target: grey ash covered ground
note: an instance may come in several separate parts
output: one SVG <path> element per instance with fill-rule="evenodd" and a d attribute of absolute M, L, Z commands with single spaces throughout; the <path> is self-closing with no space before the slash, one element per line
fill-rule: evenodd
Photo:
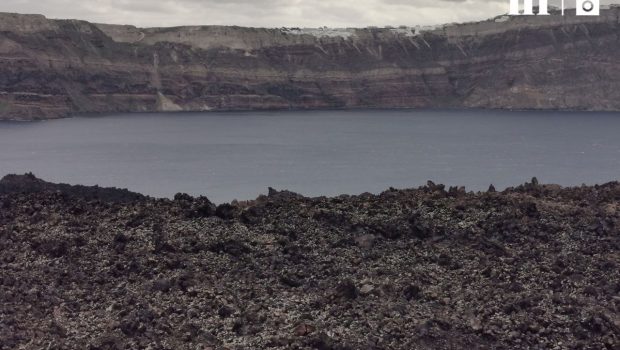
<path fill-rule="evenodd" d="M 477 349 L 620 349 L 620 184 L 572 188 L 531 183 L 502 192 L 470 193 L 433 184 L 416 190 L 390 190 L 378 195 L 343 196 L 334 198 L 307 198 L 288 192 L 275 192 L 251 202 L 216 207 L 206 199 L 179 195 L 173 200 L 148 198 L 125 191 L 48 184 L 30 176 L 6 177 L 0 184 L 0 349 Z"/>

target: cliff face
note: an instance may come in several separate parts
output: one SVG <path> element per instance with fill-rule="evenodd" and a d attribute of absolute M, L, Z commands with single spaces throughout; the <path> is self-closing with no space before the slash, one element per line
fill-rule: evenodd
<path fill-rule="evenodd" d="M 620 110 L 620 8 L 611 8 L 595 18 L 569 16 L 523 17 L 447 26 L 427 31 L 401 28 L 326 30 L 265 29 L 215 26 L 142 29 L 130 26 L 104 25 L 72 20 L 51 20 L 35 15 L 0 14 L 0 119 L 32 119 L 61 117 L 77 113 L 102 112 L 179 111 L 309 108 L 379 108 L 402 107 L 429 108 L 507 108 Z"/>

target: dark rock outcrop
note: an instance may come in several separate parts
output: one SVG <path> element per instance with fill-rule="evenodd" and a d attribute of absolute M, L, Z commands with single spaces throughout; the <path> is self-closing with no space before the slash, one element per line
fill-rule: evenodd
<path fill-rule="evenodd" d="M 411 28 L 377 28 L 338 30 L 268 29 L 212 26 L 165 28 L 149 28 L 96 24 L 73 20 L 49 20 L 42 16 L 0 13 L 0 119 L 24 119 L 55 118 L 78 113 L 331 108 L 479 108 L 593 110 L 620 110 L 619 23 L 620 8 L 604 9 L 600 17 L 577 17 L 570 11 L 566 17 L 559 16 L 499 18 L 481 22 L 447 26 L 426 30 Z"/>
<path fill-rule="evenodd" d="M 563 188 L 534 182 L 501 192 L 467 193 L 451 196 L 444 186 L 433 184 L 414 190 L 390 190 L 378 195 L 343 196 L 334 198 L 310 198 L 279 191 L 251 201 L 214 208 L 207 199 L 180 195 L 173 200 L 146 198 L 136 201 L 102 201 L 84 188 L 52 185 L 30 176 L 4 178 L 0 199 L 0 349 L 329 349 L 522 349 L 526 348 L 617 349 L 620 345 L 620 183 L 589 187 Z"/>
<path fill-rule="evenodd" d="M 137 193 L 128 191 L 127 189 L 107 188 L 96 186 L 68 185 L 69 184 L 56 184 L 44 181 L 35 177 L 32 173 L 22 175 L 8 175 L 0 179 L 0 194 L 26 194 L 46 192 L 56 192 L 68 198 L 78 198 L 81 200 L 99 200 L 107 202 L 128 202 L 144 200 L 146 197 Z"/>

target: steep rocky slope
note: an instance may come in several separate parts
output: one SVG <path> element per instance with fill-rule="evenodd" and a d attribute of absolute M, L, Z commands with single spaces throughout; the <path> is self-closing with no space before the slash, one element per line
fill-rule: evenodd
<path fill-rule="evenodd" d="M 207 199 L 178 194 L 174 200 L 131 197 L 124 191 L 107 189 L 108 197 L 96 199 L 91 194 L 101 189 L 45 186 L 32 176 L 10 177 L 0 182 L 0 338 L 0 349 L 357 349 L 537 349 L 614 350 L 620 348 L 620 185 L 614 182 L 603 186 L 570 188 L 532 183 L 502 192 L 470 193 L 433 184 L 414 190 L 390 190 L 380 195 L 343 196 L 334 198 L 305 198 L 292 193 L 271 191 L 270 195 L 250 202 L 213 206 Z"/>
<path fill-rule="evenodd" d="M 504 18 L 475 23 L 445 26 L 427 31 L 414 28 L 378 28 L 335 30 L 270 29 L 206 26 L 202 27 L 152 28 L 96 24 L 72 20 L 50 20 L 38 15 L 0 14 L 0 119 L 31 119 L 60 117 L 77 113 L 101 112 L 179 111 L 302 108 L 440 107 L 453 108 L 511 108 L 620 110 L 619 22 L 620 8 L 610 8 L 597 17 L 560 16 Z"/>

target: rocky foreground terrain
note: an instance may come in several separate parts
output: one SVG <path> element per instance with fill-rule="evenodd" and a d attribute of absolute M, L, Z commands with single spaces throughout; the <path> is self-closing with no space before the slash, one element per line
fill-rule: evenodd
<path fill-rule="evenodd" d="M 173 200 L 149 198 L 113 189 L 59 186 L 28 176 L 8 176 L 0 182 L 0 349 L 491 349 L 620 349 L 620 183 L 570 189 L 533 182 L 501 192 L 470 193 L 433 184 L 414 190 L 389 190 L 379 195 L 342 196 L 333 198 L 305 198 L 294 193 L 273 191 L 254 201 L 215 206 L 206 199 L 179 194 Z"/>
<path fill-rule="evenodd" d="M 480 108 L 620 111 L 620 7 L 602 10 L 601 17 L 577 17 L 572 9 L 564 18 L 555 12 L 550 16 L 502 16 L 482 22 L 424 28 L 414 27 L 345 29 L 255 28 L 201 26 L 166 28 L 138 28 L 131 26 L 96 24 L 75 20 L 52 20 L 39 15 L 0 13 L 0 118 L 25 120 L 55 118 L 84 113 L 279 109 L 354 108 Z"/>

